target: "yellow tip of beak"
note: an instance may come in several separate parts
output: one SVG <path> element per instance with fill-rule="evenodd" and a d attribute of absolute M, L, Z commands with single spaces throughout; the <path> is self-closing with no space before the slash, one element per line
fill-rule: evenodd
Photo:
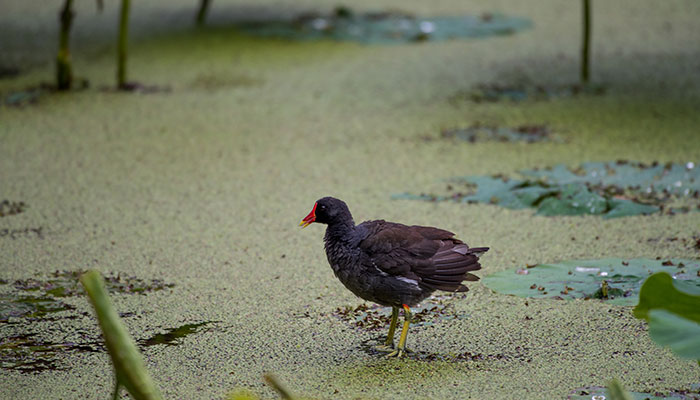
<path fill-rule="evenodd" d="M 311 221 L 305 221 L 303 220 L 298 224 L 303 228 L 301 229 L 305 228 L 313 222 Z"/>

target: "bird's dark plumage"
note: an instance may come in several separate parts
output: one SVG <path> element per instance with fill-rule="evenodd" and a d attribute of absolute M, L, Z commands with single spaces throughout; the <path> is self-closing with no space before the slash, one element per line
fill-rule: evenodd
<path fill-rule="evenodd" d="M 381 348 L 391 351 L 389 355 L 401 357 L 405 351 L 405 344 L 411 317 L 410 308 L 429 296 L 436 290 L 463 292 L 468 290 L 461 282 L 466 281 L 477 281 L 478 277 L 469 272 L 480 270 L 479 256 L 487 251 L 487 247 L 471 248 L 448 231 L 431 227 L 406 225 L 379 220 L 367 221 L 356 226 L 346 204 L 341 200 L 331 197 L 324 197 L 316 202 L 312 210 L 299 224 L 305 227 L 314 222 L 328 224 L 324 239 L 327 258 L 335 274 L 348 289 L 361 298 L 383 305 L 392 307 L 392 318 L 386 342 Z M 394 348 L 393 339 L 400 307 L 404 309 L 405 320 L 398 347 Z"/>
<path fill-rule="evenodd" d="M 406 225 L 378 220 L 368 221 L 355 225 L 347 205 L 340 200 L 330 197 L 326 197 L 316 201 L 314 221 L 329 224 L 324 240 L 328 260 L 335 274 L 347 288 L 361 298 L 388 306 L 414 306 L 436 290 L 455 292 L 467 291 L 462 281 L 477 281 L 478 277 L 469 272 L 480 270 L 479 256 L 489 248 L 471 248 L 448 231 L 431 227 Z"/>

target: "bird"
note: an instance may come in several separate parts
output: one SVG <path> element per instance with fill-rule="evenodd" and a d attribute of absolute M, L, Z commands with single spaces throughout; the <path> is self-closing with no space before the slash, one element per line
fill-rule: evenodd
<path fill-rule="evenodd" d="M 433 227 L 401 224 L 382 220 L 369 220 L 356 225 L 346 203 L 334 197 L 323 197 L 315 202 L 311 211 L 299 224 L 303 229 L 313 223 L 327 224 L 324 240 L 326 256 L 335 275 L 347 289 L 362 299 L 392 308 L 392 315 L 387 338 L 383 345 L 376 346 L 377 350 L 387 352 L 388 357 L 403 357 L 406 353 L 406 341 L 412 316 L 410 308 L 418 304 L 437 290 L 452 292 L 464 292 L 468 290 L 462 281 L 476 281 L 480 278 L 470 272 L 482 269 L 478 258 L 487 251 L 488 247 L 471 248 L 449 231 Z M 400 309 L 403 309 L 404 320 L 398 346 L 393 345 Z"/>

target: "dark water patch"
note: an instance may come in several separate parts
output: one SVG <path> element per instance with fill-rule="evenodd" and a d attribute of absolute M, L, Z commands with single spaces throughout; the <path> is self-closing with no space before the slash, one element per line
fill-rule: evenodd
<path fill-rule="evenodd" d="M 12 201 L 5 199 L 0 202 L 0 217 L 4 217 L 19 214 L 25 211 L 28 206 L 25 202 L 21 201 Z"/>
<path fill-rule="evenodd" d="M 406 199 L 430 201 L 453 201 L 465 203 L 487 203 L 513 209 L 536 208 L 537 214 L 546 216 L 591 214 L 610 218 L 658 213 L 673 214 L 700 210 L 700 169 L 695 162 L 658 164 L 646 164 L 621 160 L 613 162 L 589 162 L 575 168 L 559 165 L 550 168 L 519 171 L 522 178 L 511 178 L 503 175 L 458 177 L 449 179 L 443 193 L 417 194 L 406 193 L 394 195 L 392 199 Z"/>
<path fill-rule="evenodd" d="M 67 370 L 67 367 L 60 360 L 69 353 L 78 352 L 93 352 L 104 351 L 104 346 L 99 342 L 80 343 L 64 342 L 54 342 L 39 340 L 36 338 L 36 334 L 24 334 L 0 339 L 0 368 L 19 371 L 25 373 L 31 373 L 42 372 L 48 370 Z"/>
<path fill-rule="evenodd" d="M 547 86 L 528 83 L 503 84 L 499 83 L 492 83 L 490 84 L 480 84 L 471 89 L 459 91 L 447 98 L 452 104 L 456 104 L 462 101 L 469 101 L 478 103 L 507 101 L 514 102 L 527 101 L 541 101 L 575 97 L 583 95 L 594 96 L 604 95 L 606 90 L 604 86 L 596 85 L 586 85 L 576 84 Z"/>
<path fill-rule="evenodd" d="M 482 38 L 498 35 L 510 35 L 532 27 L 532 22 L 527 18 L 510 17 L 499 14 L 483 14 L 479 16 L 450 16 L 420 17 L 407 13 L 392 11 L 357 13 L 346 7 L 339 7 L 331 14 L 311 12 L 300 15 L 292 19 L 263 20 L 242 22 L 237 25 L 243 31 L 255 36 L 286 38 L 293 40 L 316 40 L 327 39 L 341 41 L 353 41 L 365 44 L 396 44 L 416 42 L 437 41 L 464 38 Z"/>
<path fill-rule="evenodd" d="M 208 325 L 220 322 L 221 321 L 208 321 L 196 323 L 187 324 L 174 328 L 170 328 L 164 333 L 156 334 L 150 338 L 139 341 L 139 344 L 143 347 L 158 345 L 177 345 L 182 344 L 182 340 L 187 336 L 197 333 L 205 332 L 212 328 L 207 328 Z"/>
<path fill-rule="evenodd" d="M 656 392 L 629 392 L 633 400 L 700 400 L 700 384 L 695 384 L 688 390 L 654 391 Z M 611 398 L 606 387 L 598 386 L 588 386 L 583 388 L 572 390 L 566 400 L 603 400 Z"/>
<path fill-rule="evenodd" d="M 369 331 L 388 330 L 392 313 L 392 308 L 372 303 L 364 303 L 354 307 L 347 306 L 340 307 L 333 311 L 333 315 L 353 327 Z M 466 318 L 466 316 L 455 312 L 453 305 L 448 300 L 456 296 L 436 295 L 425 300 L 420 304 L 411 308 L 412 319 L 411 327 L 430 326 L 445 320 Z M 401 315 L 398 319 L 402 320 Z"/>
<path fill-rule="evenodd" d="M 657 272 L 668 272 L 674 279 L 675 285 L 679 287 L 694 287 L 700 290 L 700 261 L 683 259 L 660 259 L 654 260 L 642 258 L 623 259 L 617 258 L 606 258 L 608 259 L 575 260 L 556 263 L 529 265 L 519 268 L 501 271 L 482 278 L 482 284 L 497 292 L 522 297 L 564 299 L 601 299 L 617 305 L 636 305 L 639 299 L 639 291 L 645 279 Z"/>
<path fill-rule="evenodd" d="M 547 125 L 541 124 L 522 125 L 513 127 L 504 127 L 489 125 L 483 125 L 478 123 L 464 128 L 443 129 L 440 134 L 441 139 L 453 140 L 453 139 L 465 141 L 472 143 L 488 141 L 513 142 L 523 142 L 527 143 L 544 142 L 557 142 L 562 143 L 563 139 L 555 135 Z M 433 140 L 433 137 L 426 137 L 425 140 Z"/>

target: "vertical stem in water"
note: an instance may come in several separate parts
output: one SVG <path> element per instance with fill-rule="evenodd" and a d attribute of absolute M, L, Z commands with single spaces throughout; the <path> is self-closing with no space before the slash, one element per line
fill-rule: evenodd
<path fill-rule="evenodd" d="M 126 88 L 126 68 L 127 50 L 128 28 L 128 24 L 130 4 L 130 0 L 122 0 L 119 27 L 118 45 L 117 66 L 117 87 L 121 89 Z"/>
<path fill-rule="evenodd" d="M 590 0 L 583 0 L 583 38 L 581 54 L 581 80 L 582 84 L 587 84 L 589 81 L 590 70 L 589 65 L 591 26 L 591 20 L 590 13 L 591 7 Z"/>

